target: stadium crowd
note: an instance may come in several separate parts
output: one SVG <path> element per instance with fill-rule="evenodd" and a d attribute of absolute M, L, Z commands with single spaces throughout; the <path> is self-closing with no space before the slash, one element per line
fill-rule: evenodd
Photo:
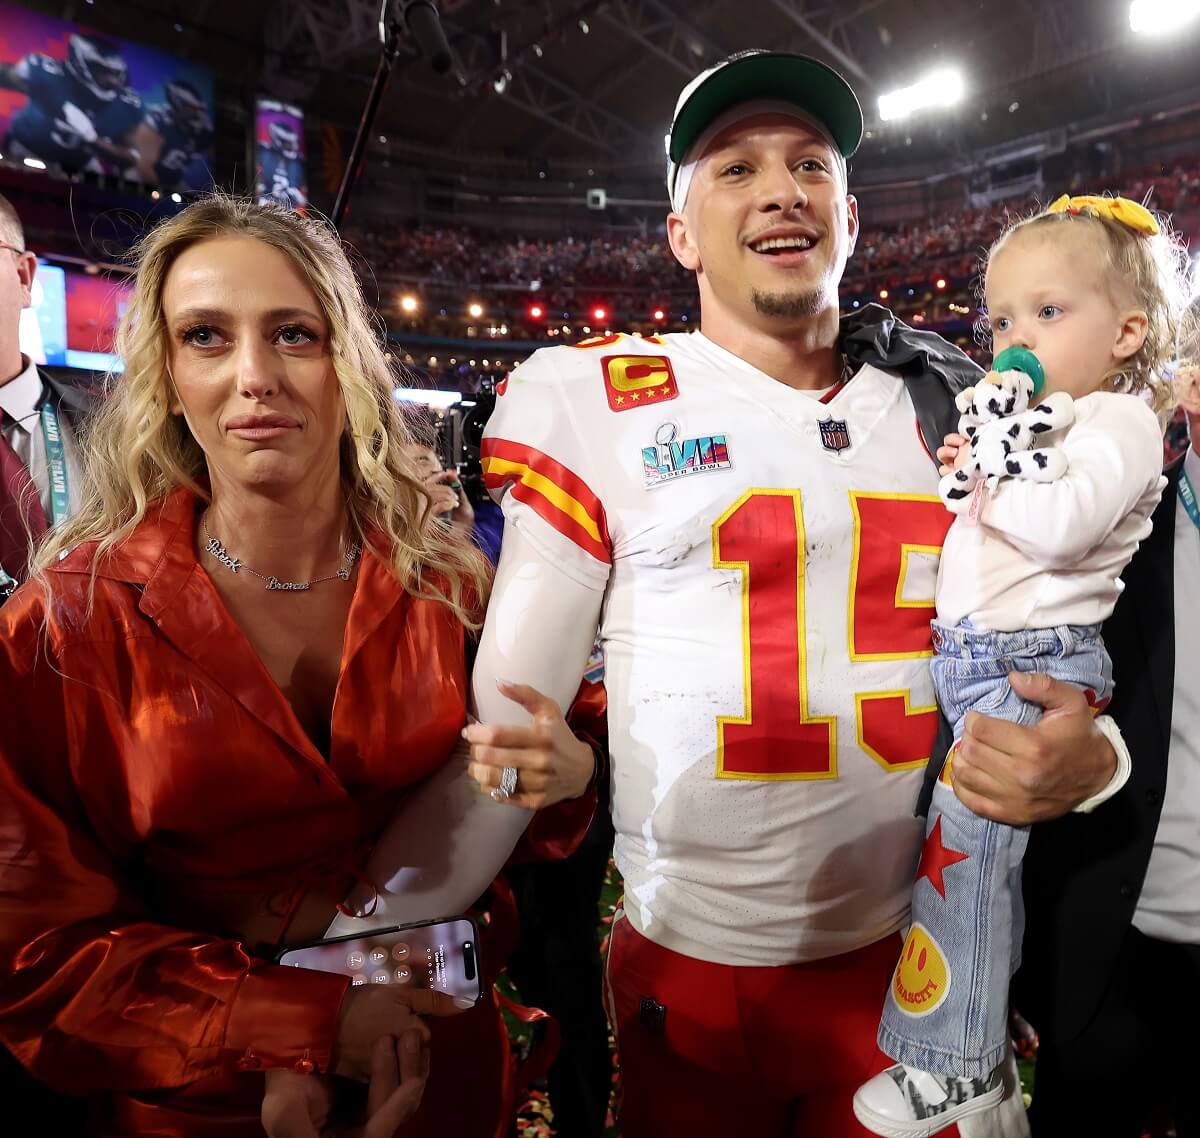
<path fill-rule="evenodd" d="M 602 296 L 611 300 L 618 315 L 625 306 L 638 315 L 661 302 L 674 312 L 694 306 L 694 283 L 673 258 L 662 234 L 631 231 L 548 238 L 513 236 L 463 227 L 388 228 L 377 224 L 350 230 L 348 236 L 382 278 L 408 282 L 438 299 L 476 289 L 495 296 L 494 306 L 516 316 L 527 299 L 539 299 L 547 311 L 582 311 Z M 1004 229 L 1007 217 L 1032 211 L 1038 203 L 1022 197 L 999 207 L 972 208 L 906 225 L 864 228 L 848 268 L 844 291 L 847 296 L 905 283 L 917 276 L 966 283 L 976 274 L 980 256 Z M 1145 169 L 1126 176 L 1113 190 L 1135 200 L 1148 199 L 1155 209 L 1191 220 L 1200 208 L 1200 153 L 1163 168 Z"/>

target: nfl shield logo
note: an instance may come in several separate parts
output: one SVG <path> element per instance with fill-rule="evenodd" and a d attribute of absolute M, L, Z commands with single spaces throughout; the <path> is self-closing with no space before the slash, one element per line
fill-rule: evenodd
<path fill-rule="evenodd" d="M 846 420 L 837 420 L 831 417 L 818 421 L 822 446 L 827 450 L 837 453 L 849 448 L 851 445 Z"/>

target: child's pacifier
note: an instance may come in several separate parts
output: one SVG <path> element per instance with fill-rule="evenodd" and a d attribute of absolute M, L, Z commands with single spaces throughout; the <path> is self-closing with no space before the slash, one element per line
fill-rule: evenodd
<path fill-rule="evenodd" d="M 1032 397 L 1038 397 L 1044 388 L 1045 382 L 1044 369 L 1034 353 L 1028 349 L 1020 346 L 1013 346 L 1004 350 L 994 359 L 991 370 L 982 381 L 998 385 L 1001 381 L 999 376 L 1006 371 L 1019 371 L 1027 375 L 1034 382 Z"/>

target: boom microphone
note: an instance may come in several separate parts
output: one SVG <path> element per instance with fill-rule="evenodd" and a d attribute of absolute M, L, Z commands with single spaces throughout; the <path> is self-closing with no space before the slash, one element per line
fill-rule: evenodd
<path fill-rule="evenodd" d="M 429 60 L 434 72 L 441 74 L 448 72 L 452 65 L 452 56 L 434 0 L 402 0 L 400 5 L 406 27 L 420 50 Z"/>
<path fill-rule="evenodd" d="M 398 44 L 405 27 L 422 52 L 428 57 L 435 72 L 443 74 L 451 69 L 453 62 L 450 48 L 441 25 L 435 0 L 381 0 L 378 28 L 382 51 L 333 207 L 332 218 L 335 227 L 340 228 L 348 207 L 349 198 L 360 171 L 369 135 L 392 69 L 400 49 Z"/>

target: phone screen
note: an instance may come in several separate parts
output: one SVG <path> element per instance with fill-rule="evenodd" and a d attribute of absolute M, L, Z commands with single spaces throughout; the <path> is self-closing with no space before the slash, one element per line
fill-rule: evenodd
<path fill-rule="evenodd" d="M 463 918 L 418 925 L 377 930 L 363 936 L 334 939 L 320 944 L 287 950 L 279 956 L 279 964 L 347 975 L 353 985 L 405 985 L 432 990 L 477 1001 L 482 994 L 476 932 L 471 920 Z"/>

